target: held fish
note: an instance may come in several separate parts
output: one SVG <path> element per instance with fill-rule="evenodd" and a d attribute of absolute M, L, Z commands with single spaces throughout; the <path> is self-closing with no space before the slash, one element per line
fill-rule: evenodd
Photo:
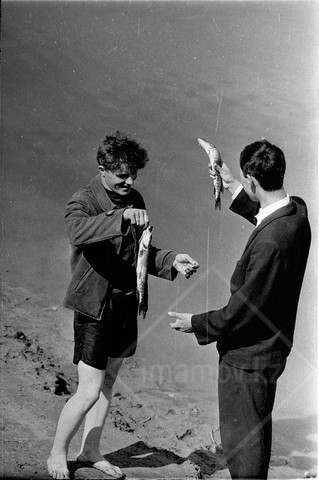
<path fill-rule="evenodd" d="M 221 209 L 221 201 L 220 194 L 223 193 L 223 186 L 222 179 L 220 174 L 216 168 L 216 165 L 222 166 L 222 162 L 220 154 L 218 150 L 212 143 L 202 139 L 198 137 L 198 142 L 201 147 L 205 150 L 209 158 L 214 175 L 213 182 L 214 187 L 215 205 L 215 209 Z"/>
<path fill-rule="evenodd" d="M 148 287 L 147 282 L 149 257 L 151 244 L 152 234 L 153 227 L 149 226 L 145 228 L 140 239 L 136 270 L 137 274 L 137 285 L 138 307 L 138 314 L 141 314 L 144 319 L 148 309 Z"/>

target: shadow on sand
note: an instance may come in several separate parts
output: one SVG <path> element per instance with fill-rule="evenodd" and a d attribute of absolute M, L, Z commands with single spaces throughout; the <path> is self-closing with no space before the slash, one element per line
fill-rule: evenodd
<path fill-rule="evenodd" d="M 197 478 L 201 478 L 202 475 L 212 475 L 217 471 L 226 468 L 226 464 L 221 453 L 213 453 L 208 450 L 200 449 L 194 451 L 186 457 L 182 457 L 169 450 L 149 446 L 142 441 L 138 441 L 126 447 L 105 455 L 105 459 L 123 469 L 127 469 L 134 468 L 143 470 L 146 469 L 156 469 L 170 466 L 177 469 L 185 462 L 190 461 L 194 466 L 194 470 L 198 472 Z M 313 416 L 305 418 L 284 419 L 274 421 L 273 426 L 273 444 L 271 466 L 289 466 L 297 469 L 313 471 L 317 462 L 314 452 L 317 452 L 317 446 L 315 438 L 317 434 L 317 416 Z M 68 464 L 72 477 L 81 466 L 76 462 L 68 462 Z"/>
<path fill-rule="evenodd" d="M 220 469 L 225 468 L 225 464 L 221 454 L 214 454 L 208 450 L 196 450 L 186 457 L 182 457 L 166 449 L 160 449 L 146 445 L 143 441 L 139 441 L 126 447 L 105 455 L 104 456 L 106 460 L 122 469 L 136 468 L 145 469 L 155 469 L 167 466 L 173 466 L 177 467 L 185 462 L 189 461 L 194 464 L 194 469 L 199 473 L 197 478 L 201 478 L 201 475 L 210 475 Z M 83 468 L 78 462 L 68 462 L 68 467 L 73 478 L 75 473 L 79 468 Z"/>

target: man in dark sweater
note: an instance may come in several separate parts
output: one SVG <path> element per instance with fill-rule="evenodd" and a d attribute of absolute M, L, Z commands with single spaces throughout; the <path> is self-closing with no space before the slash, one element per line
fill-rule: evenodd
<path fill-rule="evenodd" d="M 109 478 L 120 478 L 124 476 L 122 471 L 105 460 L 99 447 L 102 432 L 112 397 L 112 388 L 123 360 L 135 353 L 137 339 L 137 323 L 136 266 L 139 240 L 143 231 L 149 224 L 149 218 L 142 196 L 132 187 L 139 169 L 143 168 L 148 160 L 147 152 L 133 139 L 118 132 L 105 137 L 98 150 L 97 157 L 100 172 L 89 184 L 76 192 L 68 202 L 65 215 L 67 229 L 72 248 L 71 261 L 72 278 L 63 304 L 74 311 L 74 362 L 78 367 L 78 387 L 76 392 L 65 405 L 60 416 L 53 446 L 47 464 L 50 475 L 57 479 L 64 479 L 70 476 L 67 466 L 67 455 L 70 442 L 84 419 L 85 421 L 81 449 L 77 461 L 84 466 L 90 466 L 107 474 Z M 148 269 L 150 274 L 172 280 L 180 273 L 189 278 L 198 268 L 198 263 L 186 254 L 180 254 L 151 246 Z"/>
<path fill-rule="evenodd" d="M 292 346 L 298 302 L 310 247 L 311 235 L 305 202 L 300 198 L 287 196 L 283 184 L 286 164 L 283 151 L 263 139 L 247 146 L 240 155 L 240 171 L 241 183 L 234 178 L 225 163 L 219 169 L 224 186 L 234 195 L 230 210 L 243 216 L 256 226 L 233 273 L 230 284 L 231 294 L 227 305 L 223 308 L 199 314 L 168 312 L 176 321 L 170 325 L 173 329 L 187 333 L 194 333 L 199 344 L 204 345 L 216 341 L 219 354 L 219 407 L 221 442 L 232 478 L 267 479 L 271 450 L 272 426 L 271 418 L 275 397 L 277 379 L 283 371 Z"/>

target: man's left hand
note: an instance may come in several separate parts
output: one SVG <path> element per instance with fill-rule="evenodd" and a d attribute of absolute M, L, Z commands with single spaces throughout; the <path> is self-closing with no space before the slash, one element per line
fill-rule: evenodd
<path fill-rule="evenodd" d="M 199 264 L 187 254 L 177 254 L 174 261 L 173 266 L 178 272 L 182 274 L 187 278 L 188 278 L 194 273 L 195 273 L 199 266 Z"/>
<path fill-rule="evenodd" d="M 186 313 L 168 312 L 168 315 L 176 319 L 175 323 L 170 323 L 170 325 L 172 329 L 186 333 L 193 333 L 193 329 L 192 327 L 191 320 L 192 314 L 190 313 Z"/>

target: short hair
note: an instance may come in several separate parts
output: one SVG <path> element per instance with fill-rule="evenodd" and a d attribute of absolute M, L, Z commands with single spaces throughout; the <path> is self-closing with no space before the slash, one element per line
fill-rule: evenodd
<path fill-rule="evenodd" d="M 256 178 L 263 190 L 270 191 L 278 190 L 282 187 L 286 168 L 285 156 L 280 148 L 272 144 L 266 140 L 261 140 L 246 146 L 240 154 L 240 166 L 245 178 L 248 174 Z"/>
<path fill-rule="evenodd" d="M 114 134 L 106 135 L 104 139 L 98 148 L 97 155 L 97 162 L 107 170 L 113 172 L 120 170 L 124 164 L 128 169 L 130 173 L 136 173 L 136 171 L 144 167 L 149 160 L 147 151 L 139 145 L 139 143 L 127 135 L 117 130 Z"/>

